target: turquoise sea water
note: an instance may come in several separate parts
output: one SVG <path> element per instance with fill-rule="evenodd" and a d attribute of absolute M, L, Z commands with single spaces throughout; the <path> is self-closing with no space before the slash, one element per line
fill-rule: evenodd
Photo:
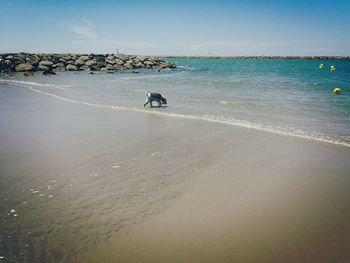
<path fill-rule="evenodd" d="M 125 110 L 141 112 L 147 114 L 158 114 L 167 117 L 206 121 L 226 125 L 241 126 L 276 133 L 350 146 L 350 61 L 341 60 L 258 60 L 208 59 L 168 59 L 177 64 L 178 69 L 159 72 L 155 70 L 138 70 L 138 74 L 130 72 L 120 72 L 112 74 L 102 73 L 90 75 L 84 72 L 66 72 L 50 77 L 43 76 L 39 73 L 32 78 L 25 78 L 19 74 L 14 77 L 1 78 L 7 82 L 17 83 L 43 95 L 48 95 L 63 100 L 67 103 L 79 103 L 91 107 L 105 108 L 111 110 Z M 144 109 L 145 91 L 160 92 L 168 99 L 168 107 L 159 109 Z M 333 95 L 332 90 L 336 87 L 340 87 L 343 92 L 338 96 Z M 332 64 L 336 67 L 336 72 L 331 73 L 329 69 Z M 323 71 L 318 68 L 320 63 L 324 64 Z"/>

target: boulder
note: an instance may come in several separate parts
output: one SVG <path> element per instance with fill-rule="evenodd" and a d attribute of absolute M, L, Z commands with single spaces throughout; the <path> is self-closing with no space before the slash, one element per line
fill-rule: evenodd
<path fill-rule="evenodd" d="M 108 55 L 106 60 L 110 60 L 111 61 L 115 59 L 114 55 Z"/>
<path fill-rule="evenodd" d="M 118 64 L 114 65 L 114 69 L 117 70 L 121 70 L 126 69 L 121 65 L 116 65 Z"/>
<path fill-rule="evenodd" d="M 52 62 L 55 64 L 59 63 L 60 61 L 58 57 L 54 57 L 51 59 L 51 63 Z"/>
<path fill-rule="evenodd" d="M 106 60 L 106 63 L 114 65 L 115 63 L 115 61 L 113 60 Z"/>
<path fill-rule="evenodd" d="M 20 64 L 15 67 L 15 70 L 19 72 L 32 71 L 33 69 L 32 65 L 27 63 L 23 63 L 25 64 Z"/>
<path fill-rule="evenodd" d="M 36 68 L 39 69 L 37 70 L 44 71 L 49 69 L 49 67 L 39 64 L 40 65 Z"/>
<path fill-rule="evenodd" d="M 63 67 L 65 67 L 65 64 L 61 62 L 58 63 L 53 65 L 52 64 L 52 68 Z"/>
<path fill-rule="evenodd" d="M 85 65 L 85 61 L 79 59 L 75 61 L 75 65 L 80 66 Z"/>
<path fill-rule="evenodd" d="M 132 64 L 127 62 L 127 63 L 124 64 L 124 68 L 129 69 L 130 69 L 134 68 Z"/>
<path fill-rule="evenodd" d="M 79 60 L 86 62 L 88 59 L 89 61 L 89 56 L 87 56 L 83 55 L 85 56 L 81 56 L 80 55 Z"/>
<path fill-rule="evenodd" d="M 65 64 L 66 65 L 67 64 L 67 60 L 63 59 L 65 58 L 60 58 L 59 60 L 60 62 Z"/>
<path fill-rule="evenodd" d="M 69 64 L 66 66 L 66 70 L 69 71 L 76 71 L 78 69 L 76 65 Z"/>
<path fill-rule="evenodd" d="M 154 65 L 154 63 L 150 61 L 144 61 L 144 63 L 143 64 L 150 67 Z"/>
<path fill-rule="evenodd" d="M 91 68 L 90 67 L 85 65 L 85 67 L 84 65 L 81 69 L 85 71 L 91 71 Z"/>
<path fill-rule="evenodd" d="M 29 56 L 31 57 L 26 57 L 26 62 L 30 64 L 36 64 L 41 60 L 36 56 Z"/>
<path fill-rule="evenodd" d="M 107 64 L 105 68 L 108 70 L 114 70 L 115 69 L 113 65 L 109 64 Z M 102 70 L 102 69 L 101 68 L 101 70 Z"/>
<path fill-rule="evenodd" d="M 125 63 L 124 60 L 120 59 L 116 59 L 115 62 L 115 63 L 119 65 L 123 65 Z"/>
<path fill-rule="evenodd" d="M 61 72 L 66 71 L 66 70 L 65 66 L 58 66 L 53 70 L 56 72 Z"/>
<path fill-rule="evenodd" d="M 91 66 L 96 64 L 96 61 L 94 60 L 87 60 L 85 63 L 86 66 Z"/>
<path fill-rule="evenodd" d="M 49 67 L 53 65 L 53 62 L 46 60 L 41 61 L 39 63 L 39 67 L 40 65 L 43 66 Z"/>
<path fill-rule="evenodd" d="M 68 61 L 72 59 L 72 56 L 68 55 L 65 55 L 61 57 L 61 60 Z"/>
<path fill-rule="evenodd" d="M 136 59 L 140 61 L 140 62 L 144 62 L 146 59 L 146 57 L 144 56 L 136 56 Z"/>
<path fill-rule="evenodd" d="M 140 62 L 137 63 L 133 64 L 135 68 L 143 68 L 146 66 Z"/>

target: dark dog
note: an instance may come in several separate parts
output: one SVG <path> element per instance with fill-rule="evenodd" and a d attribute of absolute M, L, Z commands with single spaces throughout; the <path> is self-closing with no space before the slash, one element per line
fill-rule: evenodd
<path fill-rule="evenodd" d="M 157 93 L 146 93 L 146 103 L 144 104 L 144 108 L 149 102 L 150 104 L 150 106 L 153 107 L 152 102 L 154 101 L 158 102 L 158 107 L 161 107 L 163 103 L 164 104 L 166 105 L 167 103 L 167 101 L 161 94 Z"/>

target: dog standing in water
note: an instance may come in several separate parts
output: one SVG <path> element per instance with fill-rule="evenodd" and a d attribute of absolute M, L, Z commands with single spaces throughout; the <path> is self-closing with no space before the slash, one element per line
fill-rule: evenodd
<path fill-rule="evenodd" d="M 150 106 L 153 107 L 152 102 L 155 101 L 158 103 L 158 107 L 161 107 L 163 103 L 164 104 L 166 105 L 167 104 L 167 100 L 159 93 L 146 93 L 146 103 L 144 104 L 144 108 L 149 102 L 150 104 Z"/>

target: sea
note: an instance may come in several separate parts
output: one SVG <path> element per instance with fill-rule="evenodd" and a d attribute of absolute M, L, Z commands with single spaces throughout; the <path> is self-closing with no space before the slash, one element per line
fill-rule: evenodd
<path fill-rule="evenodd" d="M 37 72 L 31 79 L 19 73 L 11 77 L 1 77 L 0 82 L 8 82 L 28 88 L 34 92 L 71 103 L 82 104 L 88 107 L 106 108 L 112 110 L 134 111 L 146 114 L 155 114 L 173 118 L 194 119 L 226 125 L 230 125 L 330 143 L 350 146 L 350 60 L 313 60 L 301 59 L 297 60 L 279 59 L 227 59 L 173 58 L 167 60 L 176 64 L 178 68 L 166 70 L 141 69 L 111 73 L 61 72 L 54 76 L 44 76 Z M 156 108 L 144 107 L 147 92 L 159 92 L 168 100 L 168 107 Z M 341 95 L 334 95 L 333 91 L 338 86 L 341 90 Z M 330 71 L 331 66 L 336 68 L 335 72 Z M 324 65 L 323 69 L 319 68 L 320 63 Z"/>

